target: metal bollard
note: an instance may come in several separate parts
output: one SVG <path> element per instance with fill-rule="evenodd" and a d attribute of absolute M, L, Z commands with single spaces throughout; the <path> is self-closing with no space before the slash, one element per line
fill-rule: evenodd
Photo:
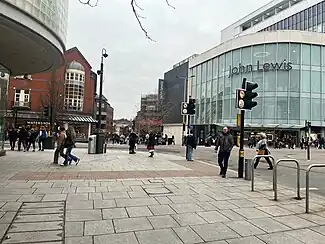
<path fill-rule="evenodd" d="M 306 171 L 306 211 L 304 212 L 309 213 L 309 175 L 312 168 L 317 167 L 324 167 L 325 169 L 325 164 L 313 164 L 309 166 Z"/>
<path fill-rule="evenodd" d="M 254 191 L 254 184 L 255 180 L 254 177 L 255 179 L 254 174 L 254 164 L 257 158 L 269 158 L 273 161 L 272 162 L 273 167 L 275 163 L 275 160 L 273 156 L 271 155 L 258 155 L 254 156 L 254 157 L 252 161 L 251 173 L 252 173 L 251 187 L 251 191 Z M 274 185 L 274 181 L 273 183 L 273 191 L 275 187 Z"/>

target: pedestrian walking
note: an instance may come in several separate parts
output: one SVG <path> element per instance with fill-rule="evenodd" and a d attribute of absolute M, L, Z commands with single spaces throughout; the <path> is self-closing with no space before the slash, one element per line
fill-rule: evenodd
<path fill-rule="evenodd" d="M 259 133 L 259 140 L 256 146 L 256 151 L 257 155 L 269 155 L 271 154 L 268 148 L 267 143 L 266 134 L 264 133 Z M 265 158 L 269 166 L 268 170 L 273 170 L 273 165 L 270 159 L 270 158 L 267 157 Z M 259 163 L 260 159 L 261 158 L 256 158 L 256 160 L 254 164 L 254 168 L 256 169 Z"/>
<path fill-rule="evenodd" d="M 27 150 L 28 152 L 31 146 L 33 147 L 33 152 L 35 152 L 35 146 L 36 140 L 38 136 L 38 132 L 34 130 L 36 129 L 32 128 L 31 129 L 29 133 L 27 148 Z"/>
<path fill-rule="evenodd" d="M 59 155 L 60 156 L 65 158 L 66 157 L 64 153 L 64 145 L 66 137 L 65 127 L 60 127 L 59 134 L 57 138 L 57 145 L 56 149 L 54 153 L 54 157 L 53 164 L 58 164 Z"/>
<path fill-rule="evenodd" d="M 27 145 L 26 144 L 26 140 L 28 136 L 28 133 L 25 127 L 23 126 L 19 128 L 18 135 L 18 151 L 21 151 L 21 146 L 23 146 L 23 150 L 25 153 Z"/>
<path fill-rule="evenodd" d="M 66 137 L 63 148 L 64 147 L 65 149 L 66 147 L 65 158 L 64 162 L 59 165 L 62 166 L 67 166 L 68 164 L 71 165 L 72 161 L 75 161 L 77 166 L 80 161 L 80 159 L 76 156 L 72 154 L 72 150 L 75 146 L 76 140 L 76 133 L 73 127 L 71 126 L 70 125 L 66 131 Z"/>
<path fill-rule="evenodd" d="M 47 137 L 47 132 L 44 126 L 41 126 L 39 133 L 38 140 L 39 147 L 39 151 L 44 151 L 44 142 Z"/>
<path fill-rule="evenodd" d="M 155 137 L 153 133 L 151 132 L 146 136 L 147 138 L 146 137 L 147 141 L 147 149 L 149 153 L 149 157 L 153 157 L 154 156 L 155 144 Z"/>
<path fill-rule="evenodd" d="M 135 154 L 135 149 L 137 141 L 137 136 L 135 132 L 133 130 L 129 135 L 129 154 Z"/>
<path fill-rule="evenodd" d="M 216 153 L 218 150 L 218 162 L 220 169 L 220 175 L 224 178 L 226 177 L 226 173 L 227 173 L 229 159 L 232 149 L 234 145 L 234 140 L 227 127 L 224 127 L 223 130 L 222 134 L 218 137 L 216 141 L 215 149 Z"/>
<path fill-rule="evenodd" d="M 196 149 L 197 146 L 196 139 L 191 130 L 190 130 L 188 135 L 186 139 L 186 157 L 187 161 L 193 161 L 192 157 L 193 153 L 193 149 Z"/>
<path fill-rule="evenodd" d="M 8 135 L 10 143 L 11 150 L 14 151 L 16 143 L 18 137 L 18 133 L 16 129 L 13 127 L 9 130 Z"/>

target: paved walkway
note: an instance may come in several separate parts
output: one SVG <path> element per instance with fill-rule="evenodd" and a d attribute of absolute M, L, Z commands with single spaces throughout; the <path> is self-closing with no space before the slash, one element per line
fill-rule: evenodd
<path fill-rule="evenodd" d="M 229 171 L 228 178 L 224 179 L 218 176 L 218 169 L 210 165 L 199 162 L 189 163 L 179 156 L 159 154 L 153 159 L 147 158 L 147 154 L 141 153 L 130 155 L 123 151 L 110 151 L 105 155 L 87 155 L 83 149 L 74 150 L 82 159 L 79 166 L 63 167 L 50 165 L 52 158 L 52 152 L 8 152 L 8 156 L 0 158 L 0 239 L 3 235 L 1 243 L 84 244 L 154 244 L 188 244 L 193 243 L 228 244 L 323 244 L 325 239 L 325 198 L 311 195 L 311 214 L 304 214 L 304 201 L 297 201 L 292 199 L 295 193 L 290 189 L 279 187 L 279 202 L 272 201 L 271 183 L 256 179 L 256 192 L 250 192 L 250 182 L 235 178 L 235 173 Z"/>

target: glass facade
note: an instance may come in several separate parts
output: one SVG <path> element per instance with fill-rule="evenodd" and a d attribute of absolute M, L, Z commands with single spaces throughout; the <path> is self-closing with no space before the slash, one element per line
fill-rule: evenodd
<path fill-rule="evenodd" d="M 1 72 L 0 79 L 0 152 L 4 149 L 5 133 L 4 126 L 5 128 L 5 121 L 7 109 L 8 95 L 8 91 L 9 75 L 2 73 Z"/>
<path fill-rule="evenodd" d="M 325 33 L 325 1 L 317 4 L 280 21 L 262 30 L 263 31 L 289 30 L 300 30 L 305 31 Z"/>
<path fill-rule="evenodd" d="M 254 127 L 287 128 L 300 128 L 304 126 L 305 120 L 310 120 L 313 126 L 324 126 L 325 112 L 325 46 L 310 45 L 298 43 L 274 43 L 249 46 L 227 52 L 190 69 L 190 75 L 195 75 L 192 81 L 192 95 L 196 100 L 196 113 L 191 119 L 191 125 L 208 125 L 214 124 L 222 126 L 235 126 L 238 111 L 235 107 L 236 89 L 241 87 L 242 79 L 246 77 L 248 81 L 259 83 L 257 88 L 258 96 L 255 100 L 259 103 L 252 111 L 247 111 L 245 115 L 245 123 Z"/>
<path fill-rule="evenodd" d="M 10 3 L 21 9 L 38 20 L 57 34 L 61 40 L 65 43 L 66 41 L 67 32 L 68 12 L 68 0 L 9 0 L 4 0 Z"/>

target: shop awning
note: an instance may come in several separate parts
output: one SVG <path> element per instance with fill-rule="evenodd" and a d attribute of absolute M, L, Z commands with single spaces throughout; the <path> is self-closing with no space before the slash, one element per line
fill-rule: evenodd
<path fill-rule="evenodd" d="M 74 116 L 70 115 L 72 116 L 68 116 L 64 118 L 64 120 L 73 122 L 82 123 L 97 123 L 97 120 L 94 119 L 90 116 Z"/>

